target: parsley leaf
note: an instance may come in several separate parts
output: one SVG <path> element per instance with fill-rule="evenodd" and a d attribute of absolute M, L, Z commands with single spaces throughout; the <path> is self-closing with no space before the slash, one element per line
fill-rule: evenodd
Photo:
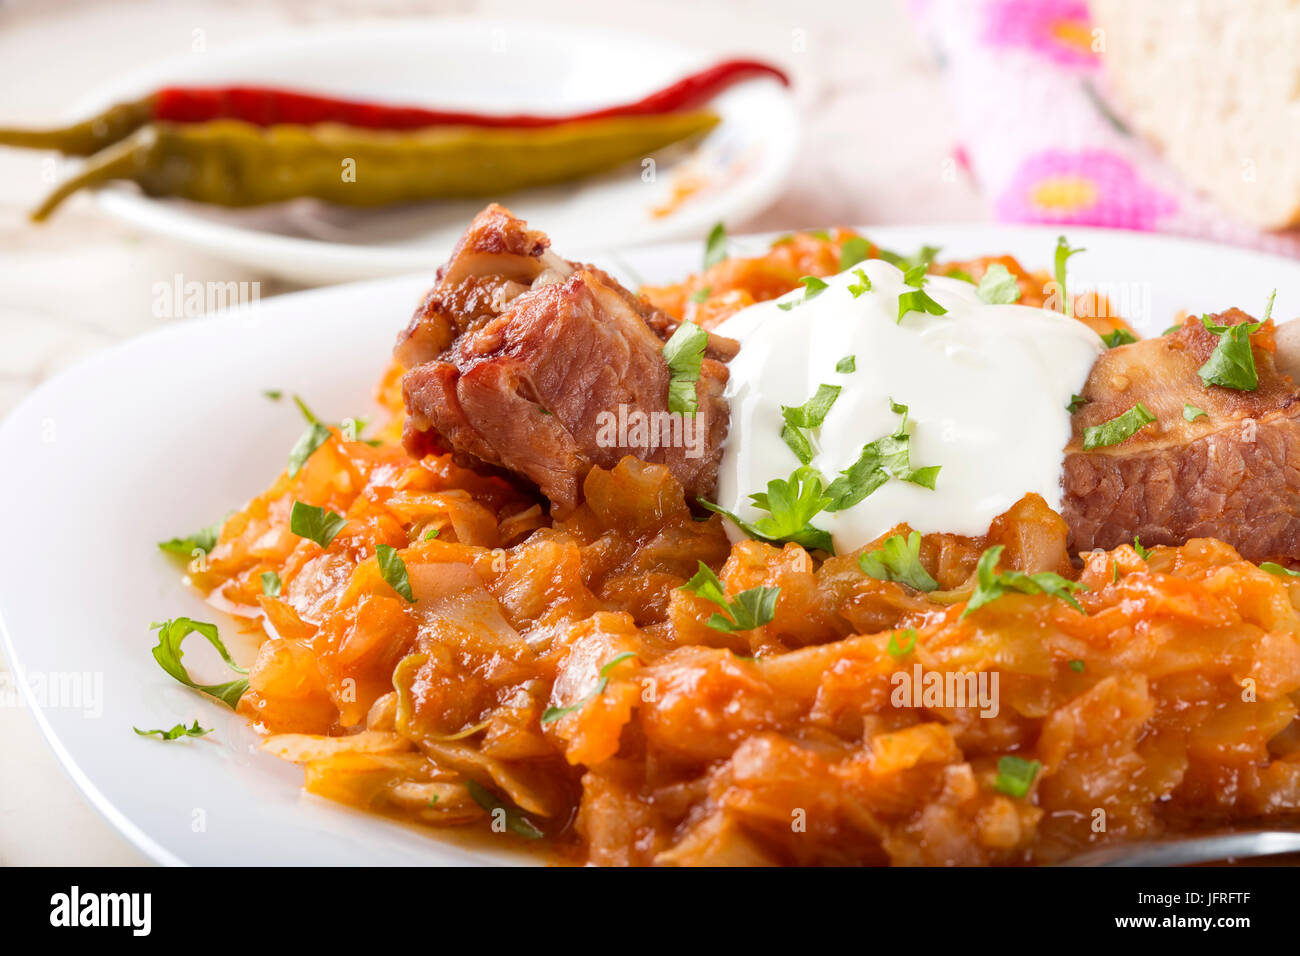
<path fill-rule="evenodd" d="M 980 607 L 1003 596 L 1008 590 L 1028 594 L 1048 594 L 1063 600 L 1081 613 L 1086 613 L 1071 592 L 1089 590 L 1083 583 L 1068 580 L 1052 572 L 1041 572 L 1030 575 L 1020 571 L 996 571 L 997 562 L 1004 549 L 1004 545 L 995 545 L 984 551 L 977 565 L 977 585 L 961 616 L 963 619 Z"/>
<path fill-rule="evenodd" d="M 187 558 L 192 557 L 195 550 L 200 550 L 206 554 L 211 552 L 216 545 L 221 528 L 224 520 L 184 537 L 177 537 L 157 544 L 161 550 Z"/>
<path fill-rule="evenodd" d="M 1033 782 L 1042 768 L 1041 762 L 1037 760 L 1029 760 L 1013 755 L 1000 757 L 997 766 L 997 776 L 994 783 L 994 788 L 1003 793 L 1016 798 L 1022 798 L 1027 795 Z"/>
<path fill-rule="evenodd" d="M 833 480 L 825 493 L 831 500 L 824 510 L 841 511 L 858 504 L 891 478 L 910 482 L 933 490 L 941 466 L 932 466 L 916 469 L 911 467 L 907 423 L 908 407 L 890 400 L 890 407 L 893 412 L 902 416 L 899 427 L 894 433 L 864 445 L 858 459 Z"/>
<path fill-rule="evenodd" d="M 870 249 L 870 243 L 863 237 L 851 237 L 842 244 L 839 271 L 842 272 L 867 259 Z"/>
<path fill-rule="evenodd" d="M 853 355 L 849 355 L 839 360 L 835 368 L 836 372 L 842 374 L 850 374 L 856 372 L 856 357 Z"/>
<path fill-rule="evenodd" d="M 797 281 L 804 286 L 804 293 L 801 299 L 793 301 L 779 303 L 778 308 L 784 311 L 788 311 L 817 297 L 828 287 L 826 282 L 816 276 L 803 276 Z"/>
<path fill-rule="evenodd" d="M 1183 416 L 1186 421 L 1191 422 L 1195 421 L 1198 417 L 1208 417 L 1208 413 L 1196 406 L 1185 403 L 1183 409 Z"/>
<path fill-rule="evenodd" d="M 853 283 L 848 286 L 848 290 L 854 299 L 858 298 L 864 293 L 872 290 L 872 284 L 870 279 L 861 268 L 853 269 L 853 274 L 859 279 L 859 283 Z"/>
<path fill-rule="evenodd" d="M 151 625 L 151 630 L 158 630 L 158 644 L 152 650 L 153 657 L 166 672 L 180 683 L 219 699 L 233 710 L 248 687 L 248 679 L 241 679 L 222 684 L 210 685 L 201 685 L 194 682 L 181 662 L 183 655 L 182 642 L 190 633 L 197 633 L 204 637 L 218 652 L 227 665 L 236 672 L 246 674 L 246 670 L 236 664 L 220 638 L 217 626 L 210 623 L 195 621 L 187 617 L 180 617 Z"/>
<path fill-rule="evenodd" d="M 1086 669 L 1086 665 L 1084 661 L 1080 659 L 1073 659 L 1068 662 L 1069 669 L 1077 673 L 1083 673 Z"/>
<path fill-rule="evenodd" d="M 269 400 L 274 401 L 280 401 L 283 396 L 282 390 L 276 389 L 267 389 L 263 391 L 263 395 Z"/>
<path fill-rule="evenodd" d="M 703 262 L 703 268 L 707 270 L 727 258 L 727 234 L 724 224 L 720 221 L 712 227 L 706 240 Z"/>
<path fill-rule="evenodd" d="M 1207 330 L 1219 336 L 1219 341 L 1206 363 L 1197 371 L 1205 386 L 1216 385 L 1244 391 L 1254 391 L 1258 386 L 1258 375 L 1249 336 L 1261 327 L 1262 322 L 1240 324 L 1232 326 L 1219 326 L 1211 323 L 1208 316 L 1202 316 L 1202 323 Z"/>
<path fill-rule="evenodd" d="M 290 530 L 296 535 L 313 541 L 326 549 L 346 523 L 347 519 L 331 510 L 306 504 L 295 500 L 292 507 L 290 518 Z"/>
<path fill-rule="evenodd" d="M 264 595 L 275 598 L 279 598 L 282 592 L 282 582 L 278 575 L 274 570 L 261 573 L 260 578 L 262 591 Z"/>
<path fill-rule="evenodd" d="M 1062 311 L 1065 316 L 1073 316 L 1073 303 L 1067 292 L 1066 280 L 1067 264 L 1069 258 L 1086 250 L 1082 248 L 1072 249 L 1067 242 L 1066 237 L 1063 235 L 1058 237 L 1054 260 L 1054 271 L 1055 279 L 1062 301 Z"/>
<path fill-rule="evenodd" d="M 1067 404 L 1066 409 L 1072 414 L 1076 413 L 1081 408 L 1090 402 L 1077 394 L 1072 394 L 1071 401 Z"/>
<path fill-rule="evenodd" d="M 288 475 L 292 477 L 296 476 L 310 456 L 331 437 L 331 432 L 328 426 L 318 421 L 312 421 L 292 448 L 288 460 Z"/>
<path fill-rule="evenodd" d="M 560 707 L 551 706 L 546 709 L 540 719 L 541 725 L 545 726 L 555 722 L 567 715 L 581 709 L 592 700 L 600 696 L 608 685 L 608 678 L 602 676 L 592 691 L 571 705 Z"/>
<path fill-rule="evenodd" d="M 696 385 L 699 378 L 704 354 L 708 341 L 708 333 L 698 326 L 689 322 L 682 322 L 662 348 L 662 355 L 669 368 L 670 375 L 668 405 L 671 412 L 694 415 L 698 408 Z"/>
<path fill-rule="evenodd" d="M 926 313 L 937 316 L 946 314 L 947 310 L 928 295 L 923 289 L 926 282 L 926 264 L 918 264 L 905 272 L 904 283 L 914 290 L 900 294 L 898 301 L 898 315 L 895 323 L 900 323 L 906 314 L 913 311 Z"/>
<path fill-rule="evenodd" d="M 690 301 L 698 304 L 705 302 L 711 293 L 711 286 L 706 286 L 697 290 L 690 295 Z"/>
<path fill-rule="evenodd" d="M 840 386 L 820 384 L 814 396 L 800 406 L 782 406 L 782 413 L 785 423 L 781 434 L 783 439 L 803 464 L 807 465 L 813 457 L 812 446 L 802 430 L 821 426 L 829 410 L 836 400 L 841 390 Z"/>
<path fill-rule="evenodd" d="M 696 499 L 703 507 L 727 517 L 751 537 L 771 543 L 795 542 L 809 549 L 820 549 L 835 553 L 830 533 L 811 525 L 811 519 L 826 508 L 830 501 L 825 492 L 821 475 L 813 468 L 801 467 L 793 472 L 789 479 L 774 479 L 768 483 L 766 492 L 750 494 L 750 499 L 756 507 L 770 513 L 753 523 L 747 522 L 731 512 L 703 499 Z"/>
<path fill-rule="evenodd" d="M 724 613 L 714 613 L 707 621 L 708 626 L 720 631 L 731 633 L 751 630 L 771 622 L 774 618 L 774 610 L 781 588 L 756 587 L 739 593 L 733 601 L 728 602 L 720 581 L 708 566 L 700 561 L 695 575 L 679 589 L 716 604 Z"/>
<path fill-rule="evenodd" d="M 919 266 L 928 266 L 939 252 L 941 247 L 923 245 L 917 253 L 911 256 L 903 256 L 885 249 L 878 250 L 878 257 L 905 272 Z"/>
<path fill-rule="evenodd" d="M 887 651 L 891 657 L 898 658 L 905 656 L 914 650 L 917 642 L 918 634 L 916 628 L 909 628 L 891 633 L 890 639 L 887 647 Z M 901 645 L 898 639 L 901 634 L 904 640 Z"/>
<path fill-rule="evenodd" d="M 1292 570 L 1274 562 L 1262 562 L 1259 566 L 1260 569 L 1277 576 L 1300 577 L 1300 571 Z"/>
<path fill-rule="evenodd" d="M 861 570 L 867 575 L 875 579 L 900 583 L 920 591 L 929 592 L 935 590 L 938 584 L 925 569 L 919 558 L 921 535 L 913 530 L 906 538 L 901 534 L 892 535 L 884 541 L 880 549 L 860 555 L 858 561 Z"/>
<path fill-rule="evenodd" d="M 1105 335 L 1100 336 L 1102 340 L 1108 348 L 1114 348 L 1121 345 L 1130 344 L 1138 341 L 1137 337 L 1127 330 L 1121 328 L 1117 328 Z"/>
<path fill-rule="evenodd" d="M 396 549 L 388 545 L 381 544 L 376 547 L 376 556 L 383 579 L 402 597 L 409 603 L 416 603 L 411 587 L 407 570 L 403 560 L 397 553 Z"/>
<path fill-rule="evenodd" d="M 214 732 L 210 729 L 201 728 L 197 720 L 188 728 L 182 723 L 175 724 L 170 730 L 157 729 L 145 730 L 133 727 L 134 732 L 141 736 L 159 736 L 162 740 L 171 741 L 183 737 L 201 737 Z"/>
<path fill-rule="evenodd" d="M 532 840 L 541 839 L 545 834 L 515 807 L 502 801 L 490 790 L 472 779 L 466 779 L 465 786 L 471 797 L 480 807 L 495 817 L 496 813 L 502 812 L 506 829 L 522 837 Z"/>
<path fill-rule="evenodd" d="M 1013 304 L 1019 302 L 1021 294 L 1017 280 L 1002 263 L 993 263 L 988 266 L 977 287 L 977 296 L 984 302 L 990 304 Z"/>
<path fill-rule="evenodd" d="M 1135 551 L 1143 560 L 1147 560 L 1151 554 L 1151 550 L 1141 545 L 1140 540 L 1140 536 L 1135 535 L 1133 545 Z"/>
<path fill-rule="evenodd" d="M 1143 403 L 1139 402 L 1126 411 L 1098 425 L 1085 427 L 1083 446 L 1085 450 L 1114 445 L 1126 440 L 1142 428 L 1157 419 Z"/>

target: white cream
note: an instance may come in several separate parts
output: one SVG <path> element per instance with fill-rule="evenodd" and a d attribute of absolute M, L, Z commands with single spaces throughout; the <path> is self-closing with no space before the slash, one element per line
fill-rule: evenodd
<path fill-rule="evenodd" d="M 1060 510 L 1064 449 L 1070 437 L 1069 401 L 1082 387 L 1103 346 L 1097 334 L 1078 321 L 1035 307 L 984 304 L 972 283 L 930 276 L 923 289 L 948 312 L 940 317 L 911 311 L 897 324 L 898 295 L 910 291 L 900 270 L 879 259 L 860 263 L 873 288 L 855 298 L 847 288 L 859 281 L 852 270 L 826 280 L 829 288 L 803 302 L 804 289 L 736 313 L 716 330 L 743 343 L 731 364 L 726 394 L 731 406 L 731 424 L 720 472 L 717 504 L 752 522 L 767 514 L 751 505 L 748 495 L 765 490 L 770 479 L 785 479 L 801 464 L 782 438 L 782 406 L 802 406 L 823 383 L 843 387 L 821 427 L 810 432 L 815 454 L 811 463 L 829 482 L 856 461 L 865 443 L 896 432 L 901 418 L 890 410 L 890 398 L 909 407 L 911 467 L 941 466 L 934 490 L 892 478 L 851 509 L 817 514 L 811 524 L 831 533 L 838 553 L 853 551 L 903 522 L 924 533 L 985 534 L 991 520 L 1032 491 Z M 837 374 L 835 365 L 848 355 L 855 356 L 856 371 Z M 731 522 L 726 522 L 733 540 L 744 536 Z M 786 312 L 777 303 L 801 302 Z"/>

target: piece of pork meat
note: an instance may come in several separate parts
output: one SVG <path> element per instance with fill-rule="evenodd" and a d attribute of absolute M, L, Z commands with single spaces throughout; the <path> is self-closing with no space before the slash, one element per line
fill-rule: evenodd
<path fill-rule="evenodd" d="M 1074 550 L 1109 549 L 1140 536 L 1142 544 L 1180 544 L 1193 537 L 1214 537 L 1229 542 L 1248 560 L 1300 559 L 1300 388 L 1276 367 L 1272 323 L 1251 337 L 1260 386 L 1251 392 L 1203 384 L 1197 373 L 1219 341 L 1197 318 L 1189 318 L 1177 332 L 1108 350 L 1096 363 L 1081 397 L 1088 401 L 1073 417 L 1073 437 L 1067 449 L 1064 473 L 1064 512 Z M 1083 451 L 1083 430 L 1123 413 L 1141 401 L 1158 419 L 1118 445 Z M 1211 319 L 1220 326 L 1255 321 L 1234 308 Z M 1185 403 L 1208 413 L 1189 422 L 1183 417 Z"/>
<path fill-rule="evenodd" d="M 668 416 L 669 371 L 661 350 L 679 323 L 627 290 L 600 269 L 563 260 L 549 250 L 549 240 L 501 207 L 492 204 L 476 217 L 395 347 L 395 357 L 407 369 L 402 384 L 408 415 L 403 439 L 413 454 L 452 450 L 462 461 L 491 464 L 529 479 L 555 504 L 569 509 L 580 501 L 583 480 L 592 466 L 611 467 L 627 454 L 667 466 L 691 497 L 712 494 L 730 416 L 723 392 L 727 378 L 725 363 L 739 348 L 733 340 L 711 335 L 696 387 L 698 410 L 695 416 Z"/>

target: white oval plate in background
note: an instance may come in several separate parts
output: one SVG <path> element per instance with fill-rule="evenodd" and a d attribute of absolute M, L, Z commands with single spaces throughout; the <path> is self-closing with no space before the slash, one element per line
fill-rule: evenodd
<path fill-rule="evenodd" d="M 493 113 L 567 114 L 635 100 L 721 58 L 624 33 L 530 22 L 434 18 L 309 29 L 261 37 L 149 65 L 95 89 L 70 114 L 77 119 L 167 85 L 255 84 L 393 104 L 464 109 Z M 672 146 L 656 154 L 653 182 L 645 181 L 642 164 L 632 163 L 595 177 L 493 197 L 521 217 L 542 223 L 558 248 L 607 248 L 704 235 L 715 221 L 738 222 L 763 210 L 782 190 L 797 150 L 798 126 L 792 97 L 775 79 L 759 78 L 734 85 L 711 102 L 723 121 L 696 146 Z M 355 209 L 306 200 L 257 208 L 229 209 L 180 200 L 148 198 L 126 183 L 99 190 L 101 208 L 137 227 L 289 280 L 321 284 L 429 270 L 447 256 L 466 223 L 487 199 L 449 200 L 378 209 Z M 710 186 L 658 217 L 651 210 L 667 202 L 679 175 L 701 174 Z"/>
<path fill-rule="evenodd" d="M 301 393 L 319 414 L 333 420 L 375 412 L 371 397 L 395 339 L 430 282 L 424 274 L 281 296 L 231 313 L 177 323 L 94 356 L 37 389 L 0 427 L 0 489 L 7 546 L 0 550 L 0 628 L 8 660 L 49 743 L 91 802 L 138 847 L 158 862 L 202 864 L 446 864 L 518 861 L 521 841 L 410 827 L 301 794 L 302 770 L 256 750 L 258 736 L 230 710 L 175 683 L 152 660 L 150 622 L 182 615 L 217 622 L 236 656 L 248 664 L 255 650 L 233 625 L 181 582 L 182 570 L 155 543 L 206 526 L 272 484 L 303 425 L 287 394 Z M 1258 315 L 1273 287 L 1279 290 L 1274 316 L 1288 319 L 1300 304 L 1300 263 L 1240 249 L 1130 233 L 1071 228 L 1069 238 L 1088 250 L 1069 263 L 1072 287 L 1108 287 L 1147 313 L 1136 323 L 1145 334 L 1159 334 L 1178 310 L 1217 311 L 1236 304 Z M 1050 266 L 1057 228 L 979 227 L 870 228 L 865 233 L 888 248 L 910 253 L 925 242 L 945 247 L 940 259 L 1009 252 L 1033 269 Z M 676 281 L 700 266 L 699 243 L 677 243 L 593 258 L 619 276 L 657 284 Z M 203 739 L 166 743 L 136 736 L 131 727 L 163 728 L 196 720 L 216 731 Z M 191 640 L 185 658 L 199 680 L 226 679 L 224 668 L 202 641 Z M 764 240 L 736 241 L 736 249 L 762 251 Z M 268 402 L 264 389 L 283 389 L 285 401 Z"/>

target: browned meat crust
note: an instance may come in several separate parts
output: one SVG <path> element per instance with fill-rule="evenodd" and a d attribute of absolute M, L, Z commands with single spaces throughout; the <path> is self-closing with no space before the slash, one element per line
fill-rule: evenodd
<path fill-rule="evenodd" d="M 1250 392 L 1203 384 L 1197 374 L 1218 341 L 1195 317 L 1173 334 L 1111 349 L 1098 360 L 1082 395 L 1089 402 L 1077 412 L 1065 463 L 1064 515 L 1070 527 L 1072 549 L 1112 548 L 1139 535 L 1143 544 L 1180 544 L 1194 537 L 1215 537 L 1232 544 L 1246 559 L 1300 559 L 1300 389 L 1275 368 L 1271 322 L 1251 337 L 1259 379 L 1259 389 Z M 1082 451 L 1083 430 L 1117 416 L 1141 401 L 1158 419 L 1118 445 Z M 1212 319 L 1222 326 L 1255 320 L 1235 308 Z M 1188 423 L 1183 414 L 1185 403 L 1207 412 Z"/>
<path fill-rule="evenodd" d="M 711 335 L 697 388 L 698 412 L 694 417 L 668 416 L 669 371 L 660 350 L 679 324 L 595 268 L 563 260 L 548 251 L 549 241 L 495 204 L 477 216 L 397 344 L 394 353 L 407 370 L 402 389 L 409 414 L 403 438 L 413 454 L 450 450 L 463 459 L 501 467 L 533 481 L 553 503 L 568 508 L 579 503 L 583 479 L 593 466 L 611 468 L 626 454 L 667 466 L 692 497 L 712 494 L 730 415 L 722 394 L 728 374 L 723 362 L 736 354 L 737 342 Z"/>

